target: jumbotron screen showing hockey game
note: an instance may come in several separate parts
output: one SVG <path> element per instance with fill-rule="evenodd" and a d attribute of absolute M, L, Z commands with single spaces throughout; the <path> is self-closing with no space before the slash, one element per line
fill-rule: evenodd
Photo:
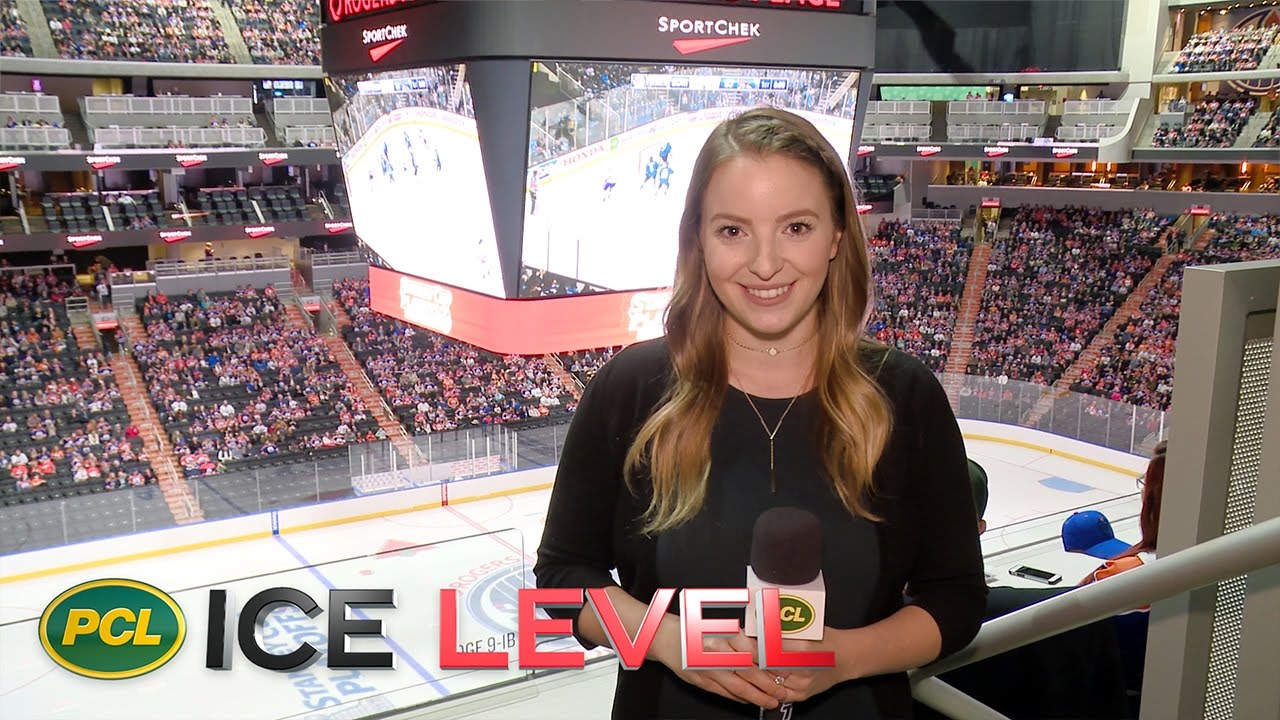
<path fill-rule="evenodd" d="M 412 275 L 495 296 L 505 296 L 497 246 L 470 89 L 462 64 L 334 77 L 327 80 L 335 130 L 357 235 L 385 266 Z"/>
<path fill-rule="evenodd" d="M 857 71 L 768 68 L 536 62 L 533 71 L 520 294 L 527 297 L 668 287 L 674 278 L 678 228 L 693 162 L 712 129 L 721 121 L 747 109 L 766 105 L 793 111 L 811 120 L 845 159 L 850 151 L 856 104 Z M 547 88 L 556 86 L 575 96 L 557 95 Z"/>

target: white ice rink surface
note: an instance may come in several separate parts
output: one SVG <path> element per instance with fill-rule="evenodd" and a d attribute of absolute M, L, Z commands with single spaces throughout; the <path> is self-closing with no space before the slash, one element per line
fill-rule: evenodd
<path fill-rule="evenodd" d="M 92 567 L 15 580 L 4 579 L 31 563 L 0 556 L 0 719 L 217 718 L 342 718 L 425 702 L 524 676 L 520 671 L 442 671 L 438 663 L 439 588 L 456 587 L 461 591 L 459 639 L 480 641 L 483 649 L 503 650 L 505 633 L 515 629 L 515 588 L 532 581 L 531 570 L 550 492 L 545 490 L 516 494 L 126 562 L 105 562 Z M 1136 541 L 1135 479 L 1146 460 L 1020 429 L 995 430 L 1023 445 L 989 439 L 993 425 L 964 422 L 968 452 L 988 469 L 991 482 L 988 534 L 982 538 L 990 572 L 1012 584 L 1027 583 L 1007 576 L 1007 566 L 1026 562 L 1060 573 L 1071 583 L 1097 565 L 1096 559 L 1064 553 L 1056 535 L 1067 510 L 1102 503 L 1123 541 Z M 237 651 L 230 672 L 204 669 L 209 588 L 230 588 L 239 604 L 261 589 L 294 586 L 311 594 L 327 610 L 326 588 L 395 588 L 398 608 L 359 611 L 365 616 L 383 620 L 389 641 L 352 640 L 353 651 L 392 650 L 398 661 L 394 671 L 328 671 L 321 662 L 304 671 L 285 676 L 251 666 Z M 112 576 L 148 582 L 171 594 L 183 609 L 188 625 L 184 648 L 169 664 L 147 675 L 126 681 L 97 681 L 76 676 L 55 666 L 38 643 L 36 625 L 43 608 L 59 593 L 81 582 Z M 287 652 L 303 640 L 324 647 L 328 614 L 312 619 L 279 611 L 269 620 L 263 639 L 268 651 Z M 39 551 L 42 564 L 52 569 L 78 561 L 76 547 Z M 146 550 L 148 534 L 117 539 L 121 555 Z M 533 717 L 538 700 L 525 698 L 519 717 Z M 593 687 L 612 687 L 612 679 L 597 672 Z M 583 717 L 607 717 L 607 707 L 592 707 Z M 508 709 L 468 717 L 514 717 Z"/>

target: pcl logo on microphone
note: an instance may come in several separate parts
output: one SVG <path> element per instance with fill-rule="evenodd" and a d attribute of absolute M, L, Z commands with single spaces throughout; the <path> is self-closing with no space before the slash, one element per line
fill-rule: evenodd
<path fill-rule="evenodd" d="M 789 634 L 802 632 L 811 626 L 816 616 L 816 611 L 812 604 L 800 597 L 794 595 L 780 594 L 780 614 L 782 633 Z"/>

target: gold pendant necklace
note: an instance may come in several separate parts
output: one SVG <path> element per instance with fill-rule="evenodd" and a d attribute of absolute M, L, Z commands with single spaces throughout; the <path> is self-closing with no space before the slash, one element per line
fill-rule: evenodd
<path fill-rule="evenodd" d="M 777 355 L 795 350 L 807 344 L 816 337 L 816 331 L 803 341 L 791 347 L 783 349 L 779 349 L 775 347 L 770 347 L 763 349 L 750 347 L 736 340 L 732 334 L 726 333 L 731 342 L 741 348 L 754 352 L 758 352 L 766 354 L 772 357 L 776 357 Z"/>
<path fill-rule="evenodd" d="M 743 391 L 745 397 L 758 418 L 768 438 L 769 446 L 770 494 L 776 494 L 775 447 L 774 442 L 783 422 L 800 395 L 793 396 L 790 402 L 772 431 L 769 428 L 762 415 L 749 394 Z"/>

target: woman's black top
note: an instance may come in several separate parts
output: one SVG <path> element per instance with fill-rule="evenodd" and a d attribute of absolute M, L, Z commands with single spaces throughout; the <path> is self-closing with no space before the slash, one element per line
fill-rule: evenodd
<path fill-rule="evenodd" d="M 822 468 L 814 431 L 818 405 L 812 392 L 798 398 L 775 436 L 776 494 L 770 492 L 768 435 L 744 393 L 729 387 L 712 435 L 710 476 L 704 508 L 690 523 L 650 538 L 639 533 L 639 517 L 647 507 L 647 492 L 634 496 L 623 479 L 624 456 L 640 427 L 660 402 L 673 369 L 664 339 L 637 344 L 616 355 L 589 383 L 567 435 L 549 507 L 535 571 L 539 587 L 593 588 L 615 584 L 610 571 L 616 568 L 623 589 L 646 604 L 658 587 L 743 587 L 755 519 L 770 506 L 796 506 L 817 514 L 823 524 L 827 627 L 860 628 L 888 617 L 909 602 L 927 610 L 941 630 L 943 656 L 959 650 L 973 638 L 983 618 L 986 588 L 962 438 L 942 386 L 923 364 L 899 351 L 876 347 L 864 350 L 864 362 L 891 403 L 895 427 L 877 468 L 871 507 L 879 523 L 853 517 L 844 510 Z M 660 663 L 647 662 L 636 671 L 619 670 L 612 717 L 676 719 L 757 718 L 759 708 L 732 702 L 687 685 Z M 912 703 L 905 673 L 849 681 L 794 707 L 795 720 L 910 718 Z M 791 400 L 752 398 L 771 431 Z M 552 615 L 577 618 L 578 610 L 555 610 Z"/>

